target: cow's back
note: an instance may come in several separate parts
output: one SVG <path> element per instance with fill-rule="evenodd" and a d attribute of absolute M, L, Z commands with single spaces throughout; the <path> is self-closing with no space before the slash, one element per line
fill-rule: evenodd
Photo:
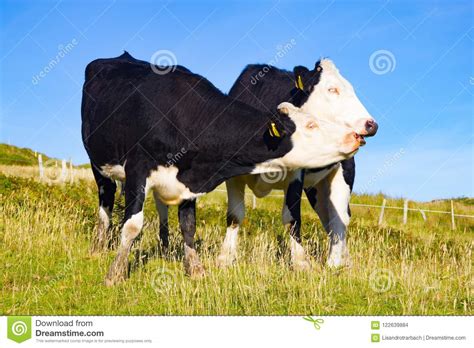
<path fill-rule="evenodd" d="M 123 164 L 127 161 L 128 169 L 136 153 L 143 154 L 141 160 L 146 161 L 150 169 L 170 162 L 169 155 L 184 153 L 175 164 L 179 171 L 179 177 L 188 187 L 207 190 L 222 182 L 222 177 L 226 178 L 252 170 L 255 164 L 264 162 L 271 158 L 281 157 L 291 150 L 290 137 L 285 137 L 276 149 L 269 149 L 261 134 L 270 121 L 276 122 L 278 127 L 286 131 L 290 136 L 296 130 L 292 119 L 267 112 L 263 113 L 249 104 L 238 101 L 224 94 L 205 78 L 179 66 L 163 74 L 158 73 L 148 64 L 123 55 L 117 58 L 95 60 L 86 68 L 86 79 L 83 90 L 82 121 L 83 142 L 92 163 L 97 166 Z M 214 178 L 203 187 L 202 176 Z M 188 170 L 192 167 L 197 170 Z"/>
<path fill-rule="evenodd" d="M 290 102 L 294 102 L 295 88 L 294 79 L 294 75 L 291 71 L 282 70 L 272 66 L 266 65 L 261 65 L 253 64 L 246 67 L 237 79 L 229 92 L 229 96 L 233 98 L 253 106 L 265 112 L 274 111 L 279 104 L 286 101 Z"/>
<path fill-rule="evenodd" d="M 121 57 L 106 59 L 97 59 L 88 64 L 86 68 L 82 102 L 82 140 L 92 162 L 97 163 L 122 163 L 125 155 L 139 142 L 145 146 L 162 138 L 162 134 L 175 135 L 176 129 L 167 122 L 164 116 L 176 103 L 175 98 L 170 98 L 167 92 L 169 88 L 179 89 L 173 85 L 180 82 L 174 75 L 184 74 L 191 80 L 198 80 L 200 76 L 194 76 L 186 68 L 179 66 L 172 67 L 171 72 L 164 75 L 156 74 L 152 69 L 149 63 L 135 59 L 126 52 Z M 147 131 L 153 128 L 156 124 L 160 124 L 160 136 L 154 138 L 155 132 L 147 135 Z M 156 97 L 167 93 L 168 97 L 160 98 Z"/>

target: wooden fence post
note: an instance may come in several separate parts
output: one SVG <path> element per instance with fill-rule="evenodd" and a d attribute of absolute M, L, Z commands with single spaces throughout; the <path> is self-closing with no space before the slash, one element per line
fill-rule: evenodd
<path fill-rule="evenodd" d="M 426 221 L 426 215 L 424 211 L 420 209 L 419 208 L 420 214 L 421 214 L 424 221 Z"/>
<path fill-rule="evenodd" d="M 381 208 L 380 217 L 379 215 L 378 225 L 380 226 L 382 224 L 383 220 L 384 212 L 386 203 L 386 199 L 384 197 L 383 202 Z"/>
<path fill-rule="evenodd" d="M 451 226 L 452 230 L 455 230 L 456 227 L 455 226 L 454 208 L 454 204 L 452 199 L 451 202 Z"/>
<path fill-rule="evenodd" d="M 406 224 L 407 222 L 408 205 L 408 201 L 406 198 L 404 202 L 403 217 L 403 224 Z"/>
<path fill-rule="evenodd" d="M 60 180 L 61 182 L 65 182 L 67 177 L 67 169 L 66 160 L 63 159 L 61 162 L 61 173 Z"/>
<path fill-rule="evenodd" d="M 74 181 L 74 170 L 72 162 L 72 159 L 70 159 L 69 162 L 70 179 L 70 183 L 71 185 Z"/>
<path fill-rule="evenodd" d="M 42 156 L 40 153 L 38 156 L 39 175 L 40 180 L 43 180 L 44 176 L 44 170 L 43 165 Z"/>

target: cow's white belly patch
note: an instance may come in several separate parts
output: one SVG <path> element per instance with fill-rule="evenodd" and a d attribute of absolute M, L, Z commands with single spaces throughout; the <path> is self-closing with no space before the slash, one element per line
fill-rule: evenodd
<path fill-rule="evenodd" d="M 273 190 L 283 190 L 288 186 L 290 173 L 293 173 L 287 168 L 277 159 L 261 163 L 256 165 L 254 169 L 250 174 L 245 176 L 246 180 L 245 181 L 247 185 L 252 191 L 256 197 L 261 198 L 266 196 Z"/>
<path fill-rule="evenodd" d="M 178 168 L 174 166 L 166 167 L 159 165 L 157 170 L 152 171 L 146 182 L 146 193 L 150 189 L 154 191 L 159 197 L 162 202 L 168 205 L 172 205 L 179 204 L 182 200 L 194 199 L 204 194 L 205 193 L 194 193 L 190 191 L 190 189 L 177 179 Z"/>
<path fill-rule="evenodd" d="M 102 166 L 100 171 L 103 176 L 114 180 L 123 181 L 125 180 L 125 170 L 124 166 L 120 165 L 116 165 L 106 164 Z"/>

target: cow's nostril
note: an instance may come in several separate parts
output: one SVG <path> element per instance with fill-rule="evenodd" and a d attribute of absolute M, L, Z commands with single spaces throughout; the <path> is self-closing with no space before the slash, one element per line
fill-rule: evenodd
<path fill-rule="evenodd" d="M 368 136 L 371 136 L 376 134 L 378 128 L 378 124 L 373 120 L 368 120 L 365 125 L 366 131 Z"/>

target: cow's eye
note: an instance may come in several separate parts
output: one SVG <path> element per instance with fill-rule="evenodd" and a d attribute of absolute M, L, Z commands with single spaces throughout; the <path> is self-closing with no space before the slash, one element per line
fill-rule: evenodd
<path fill-rule="evenodd" d="M 339 95 L 339 89 L 336 87 L 331 87 L 333 88 L 330 88 L 329 87 L 328 92 L 333 93 Z"/>

